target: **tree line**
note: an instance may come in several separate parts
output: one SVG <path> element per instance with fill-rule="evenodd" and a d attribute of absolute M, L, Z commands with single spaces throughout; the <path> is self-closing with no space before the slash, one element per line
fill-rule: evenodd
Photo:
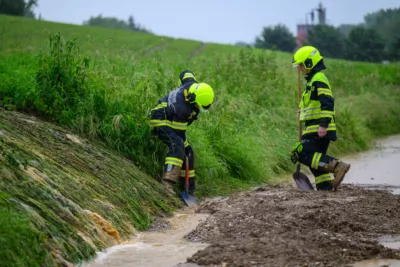
<path fill-rule="evenodd" d="M 312 45 L 318 47 L 322 54 L 328 57 L 359 61 L 378 62 L 385 60 L 393 61 L 400 60 L 400 31 L 398 28 L 400 24 L 400 8 L 392 9 L 381 9 L 375 12 L 367 13 L 364 17 L 364 22 L 357 25 L 347 24 L 343 24 L 338 27 L 327 25 L 310 25 L 308 32 L 308 37 L 302 45 Z M 274 48 L 278 50 L 292 53 L 297 48 L 296 39 L 286 25 L 279 24 L 274 26 L 263 27 L 261 34 L 255 40 L 254 47 L 261 48 L 270 49 Z M 101 14 L 97 16 L 92 16 L 81 24 L 86 25 L 129 30 L 138 32 L 153 33 L 145 28 L 135 21 L 134 17 L 130 16 L 126 21 L 113 17 L 103 17 Z M 32 9 L 38 5 L 38 0 L 0 0 L 0 14 L 4 14 L 27 17 L 36 19 L 41 19 L 40 14 L 37 18 Z M 244 46 L 248 44 L 243 42 L 238 42 L 236 45 Z"/>
<path fill-rule="evenodd" d="M 128 17 L 126 21 L 122 20 L 112 17 L 103 17 L 101 14 L 97 16 L 92 16 L 81 24 L 86 25 L 104 27 L 110 28 L 130 30 L 138 32 L 153 33 L 144 27 L 137 23 L 132 15 Z M 40 20 L 42 16 L 36 16 L 33 10 L 34 7 L 38 6 L 38 0 L 0 0 L 0 14 L 10 15 L 17 16 L 26 17 Z"/>
<path fill-rule="evenodd" d="M 400 24 L 400 7 L 393 9 L 381 9 L 375 12 L 369 13 L 364 16 L 364 22 L 357 25 L 345 24 L 336 27 L 329 25 L 310 25 L 307 38 L 301 45 L 312 45 L 318 47 L 322 54 L 328 57 L 358 61 L 375 62 L 380 62 L 386 60 L 393 61 L 400 60 L 400 31 L 398 28 Z M 292 53 L 297 48 L 296 39 L 290 31 L 285 25 L 279 24 L 274 26 L 264 27 L 261 32 L 260 36 L 256 37 L 254 46 L 258 48 L 273 49 Z"/>
<path fill-rule="evenodd" d="M 21 0 L 0 0 L 0 14 L 28 17 L 31 18 L 35 18 L 35 15 L 33 11 L 33 8 L 38 5 L 38 1 L 36 0 L 27 0 L 29 1 Z"/>
<path fill-rule="evenodd" d="M 100 13 L 100 15 L 91 17 L 87 20 L 83 22 L 83 25 L 86 25 L 104 27 L 118 29 L 132 30 L 132 31 L 148 33 L 152 33 L 153 32 L 149 30 L 137 23 L 132 15 L 130 16 L 129 17 L 127 21 L 121 20 L 117 18 L 113 17 L 103 17 Z"/>

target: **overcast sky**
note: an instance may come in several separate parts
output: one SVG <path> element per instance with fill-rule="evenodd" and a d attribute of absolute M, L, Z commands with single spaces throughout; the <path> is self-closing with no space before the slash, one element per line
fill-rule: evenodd
<path fill-rule="evenodd" d="M 104 16 L 111 16 L 126 20 L 132 14 L 136 21 L 147 28 L 151 29 L 155 34 L 174 37 L 220 43 L 234 43 L 238 41 L 253 42 L 255 37 L 260 34 L 262 27 L 282 23 L 288 26 L 292 33 L 296 35 L 296 24 L 305 22 L 305 14 L 318 6 L 320 0 L 204 0 L 198 1 L 164 0 L 39 0 L 39 5 L 34 11 L 41 14 L 44 20 L 76 24 L 80 24 L 91 16 L 96 16 L 100 13 Z M 369 12 L 373 12 L 382 8 L 391 8 L 400 7 L 400 0 L 326 0 L 321 1 L 327 12 L 327 23 L 336 26 L 340 24 L 359 23 L 363 21 L 363 16 Z"/>

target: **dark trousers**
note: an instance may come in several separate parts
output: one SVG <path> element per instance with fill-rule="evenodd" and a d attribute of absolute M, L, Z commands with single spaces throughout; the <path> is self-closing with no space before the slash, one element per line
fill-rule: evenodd
<path fill-rule="evenodd" d="M 330 139 L 320 138 L 303 138 L 302 142 L 303 150 L 300 154 L 299 160 L 302 164 L 307 165 L 314 176 L 317 189 L 320 190 L 332 190 L 332 181 L 333 179 L 328 172 L 318 170 L 318 166 L 322 164 L 327 164 L 334 158 L 326 154 L 330 143 Z"/>
<path fill-rule="evenodd" d="M 191 178 L 195 177 L 194 166 L 194 154 L 193 150 L 191 146 L 188 142 L 186 138 L 186 134 L 182 133 L 179 133 L 173 129 L 169 127 L 165 126 L 155 127 L 154 132 L 164 144 L 168 147 L 168 151 L 166 157 L 165 165 L 168 165 L 168 162 L 173 162 L 180 163 L 174 165 L 181 167 L 181 172 L 180 176 L 185 178 L 185 154 L 188 158 L 189 166 L 189 177 Z"/>

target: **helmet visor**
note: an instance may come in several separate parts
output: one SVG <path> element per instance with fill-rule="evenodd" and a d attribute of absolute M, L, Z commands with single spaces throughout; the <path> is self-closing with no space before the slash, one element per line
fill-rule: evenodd
<path fill-rule="evenodd" d="M 203 109 L 208 110 L 211 106 L 211 104 L 205 106 L 201 106 L 202 108 Z"/>

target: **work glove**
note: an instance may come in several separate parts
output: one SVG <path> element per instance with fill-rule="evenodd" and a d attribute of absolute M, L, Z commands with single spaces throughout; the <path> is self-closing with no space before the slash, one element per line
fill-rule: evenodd
<path fill-rule="evenodd" d="M 297 142 L 293 145 L 292 150 L 291 157 L 291 161 L 295 164 L 299 161 L 301 152 L 302 152 L 303 148 L 302 142 Z"/>
<path fill-rule="evenodd" d="M 198 117 L 200 110 L 198 108 L 194 108 L 191 115 L 188 120 L 188 126 L 192 124 L 193 122 L 194 121 L 198 119 Z"/>

